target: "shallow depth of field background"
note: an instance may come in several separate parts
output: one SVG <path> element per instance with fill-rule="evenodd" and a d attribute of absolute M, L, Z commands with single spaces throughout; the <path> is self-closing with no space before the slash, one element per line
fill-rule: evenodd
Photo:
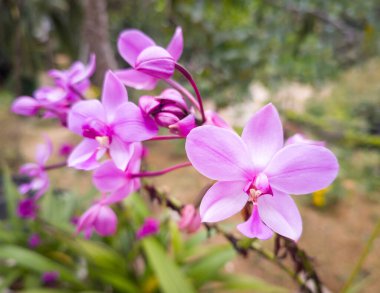
<path fill-rule="evenodd" d="M 183 27 L 185 47 L 181 62 L 191 71 L 200 88 L 208 108 L 217 109 L 225 119 L 239 130 L 260 106 L 272 101 L 278 108 L 288 136 L 298 132 L 317 140 L 323 140 L 338 156 L 341 167 L 339 177 L 328 189 L 309 196 L 297 197 L 304 223 L 304 232 L 299 244 L 315 257 L 317 268 L 325 284 L 334 292 L 340 288 L 354 265 L 380 215 L 380 6 L 377 0 L 357 1 L 327 1 L 317 0 L 301 1 L 243 0 L 233 1 L 171 0 L 109 1 L 107 10 L 92 1 L 60 0 L 51 1 L 35 0 L 22 1 L 8 0 L 0 2 L 0 162 L 14 173 L 22 163 L 33 160 L 35 145 L 42 142 L 44 133 L 51 137 L 55 146 L 66 141 L 77 142 L 78 138 L 51 121 L 20 117 L 9 112 L 9 105 L 18 95 L 30 95 L 36 87 L 49 82 L 44 72 L 51 68 L 66 68 L 74 60 L 87 61 L 89 52 L 97 52 L 98 68 L 89 96 L 98 97 L 105 69 L 127 66 L 117 53 L 116 44 L 118 33 L 125 28 L 139 28 L 152 37 L 158 44 L 166 46 L 177 24 Z M 190 169 L 186 169 L 151 180 L 185 202 L 199 203 L 203 188 L 209 181 Z M 225 270 L 252 274 L 277 285 L 293 288 L 292 282 L 274 267 L 257 256 L 246 260 L 238 258 L 226 265 Z M 68 189 L 84 196 L 92 190 L 89 174 L 72 170 L 51 172 L 52 185 L 57 194 Z M 178 142 L 160 142 L 152 144 L 148 162 L 150 169 L 160 169 L 185 159 L 183 144 Z M 377 239 L 359 275 L 360 292 L 380 292 L 380 239 Z M 5 202 L 0 193 L 0 217 L 4 218 Z M 128 96 L 135 101 L 141 93 L 131 89 Z M 95 25 L 100 22 L 109 26 Z"/>

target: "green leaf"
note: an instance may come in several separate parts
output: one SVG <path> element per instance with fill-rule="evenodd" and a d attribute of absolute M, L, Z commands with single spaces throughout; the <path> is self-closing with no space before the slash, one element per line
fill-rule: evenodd
<path fill-rule="evenodd" d="M 223 290 L 227 290 L 230 292 L 256 292 L 267 293 L 265 292 L 272 293 L 282 293 L 289 292 L 287 289 L 275 286 L 255 277 L 244 275 L 238 274 L 240 275 L 230 275 L 224 274 L 219 277 L 219 279 L 222 284 L 221 286 Z"/>
<path fill-rule="evenodd" d="M 21 291 L 18 292 L 23 293 L 69 293 L 73 291 L 69 291 L 60 289 L 56 289 L 40 288 L 32 288 L 34 289 L 29 289 Z"/>
<path fill-rule="evenodd" d="M 3 174 L 3 179 L 4 193 L 6 202 L 7 210 L 7 215 L 10 220 L 11 220 L 13 227 L 13 229 L 17 230 L 17 227 L 21 225 L 21 222 L 16 213 L 17 207 L 17 203 L 20 196 L 17 189 L 13 183 L 12 180 L 9 168 L 3 164 L 2 168 Z"/>
<path fill-rule="evenodd" d="M 187 273 L 194 281 L 199 287 L 208 281 L 213 280 L 218 275 L 220 271 L 228 261 L 232 260 L 236 255 L 236 251 L 229 245 L 224 245 L 217 247 L 213 246 L 208 249 L 199 257 L 194 261 L 188 265 Z"/>
<path fill-rule="evenodd" d="M 121 292 L 132 293 L 138 292 L 140 291 L 138 287 L 130 281 L 127 277 L 123 277 L 119 275 L 116 275 L 111 272 L 104 273 L 104 271 L 101 271 L 97 272 L 91 272 L 95 275 L 100 279 L 106 284 L 110 285 L 114 288 Z"/>
<path fill-rule="evenodd" d="M 63 266 L 42 255 L 38 254 L 37 252 L 31 251 L 21 247 L 10 245 L 2 245 L 0 248 L 0 259 L 11 259 L 15 260 L 18 266 L 40 273 L 48 271 L 57 271 L 59 274 L 61 279 L 77 285 L 82 285 L 75 277 L 74 272 Z"/>
<path fill-rule="evenodd" d="M 195 291 L 191 284 L 180 269 L 167 254 L 161 245 L 153 238 L 145 238 L 142 242 L 145 253 L 149 263 L 158 278 L 159 284 L 163 292 L 168 293 L 190 293 Z"/>

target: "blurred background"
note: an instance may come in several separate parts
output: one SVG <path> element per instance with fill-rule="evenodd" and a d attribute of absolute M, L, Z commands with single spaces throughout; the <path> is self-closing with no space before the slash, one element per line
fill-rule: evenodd
<path fill-rule="evenodd" d="M 197 82 L 208 107 L 219 110 L 223 117 L 239 129 L 260 106 L 272 101 L 278 107 L 284 123 L 287 136 L 301 133 L 312 139 L 324 141 L 338 156 L 341 166 L 340 176 L 329 189 L 297 199 L 304 219 L 304 233 L 300 242 L 317 260 L 317 268 L 328 287 L 335 291 L 341 286 L 354 264 L 355 258 L 365 245 L 380 213 L 380 3 L 376 0 L 357 1 L 293 0 L 229 0 L 217 1 L 195 0 L 142 0 L 138 1 L 104 0 L 53 0 L 0 0 L 0 137 L 0 160 L 15 172 L 20 164 L 33 158 L 35 144 L 41 141 L 41 133 L 48 133 L 56 144 L 74 139 L 52 122 L 17 117 L 9 111 L 10 104 L 18 95 L 31 95 L 36 88 L 47 83 L 46 70 L 53 68 L 66 68 L 75 60 L 87 61 L 91 51 L 97 54 L 97 68 L 90 95 L 97 96 L 106 70 L 127 67 L 116 51 L 117 35 L 125 28 L 137 28 L 148 34 L 159 44 L 166 46 L 177 26 L 182 26 L 184 37 L 184 53 L 180 61 L 191 71 Z M 153 181 L 167 187 L 170 192 L 186 201 L 196 203 L 199 199 L 194 197 L 207 181 L 192 171 L 181 171 Z M 378 239 L 370 256 L 360 271 L 360 292 L 378 292 L 380 288 L 380 243 Z M 152 145 L 150 166 L 157 169 L 184 159 L 181 143 Z M 248 262 L 231 263 L 229 269 L 251 272 L 276 284 L 288 286 L 290 281 L 273 271 L 273 267 L 255 258 Z M 85 175 L 78 177 L 69 170 L 66 176 L 52 175 L 58 191 L 75 182 L 74 188 L 80 193 L 88 192 L 90 181 Z M 137 99 L 140 93 L 129 89 L 131 99 Z M 0 201 L 4 207 L 4 199 L 0 195 Z"/>

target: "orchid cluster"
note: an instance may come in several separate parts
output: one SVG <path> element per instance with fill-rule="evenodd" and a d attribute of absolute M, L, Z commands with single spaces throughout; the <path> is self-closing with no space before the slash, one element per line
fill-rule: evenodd
<path fill-rule="evenodd" d="M 204 109 L 201 94 L 195 81 L 187 69 L 178 62 L 183 50 L 182 28 L 177 28 L 168 46 L 164 49 L 142 32 L 134 29 L 122 31 L 117 43 L 119 53 L 131 68 L 106 72 L 100 100 L 87 99 L 85 95 L 91 74 L 95 71 L 95 56 L 92 55 L 87 66 L 77 61 L 70 69 L 64 71 L 52 70 L 48 73 L 54 79 L 55 87 L 43 87 L 36 91 L 33 97 L 18 97 L 11 109 L 16 113 L 29 116 L 41 114 L 43 118 L 56 118 L 70 131 L 82 137 L 82 141 L 71 152 L 65 165 L 73 168 L 92 172 L 93 183 L 102 195 L 80 218 L 77 224 L 77 233 L 82 232 L 89 238 L 94 231 L 102 236 L 113 235 L 117 229 L 117 217 L 111 206 L 122 201 L 127 197 L 140 189 L 144 178 L 162 175 L 191 165 L 201 174 L 216 181 L 203 197 L 198 211 L 193 205 L 183 205 L 179 227 L 183 232 L 192 233 L 198 230 L 202 222 L 219 222 L 242 211 L 245 221 L 236 227 L 245 236 L 251 238 L 268 239 L 275 233 L 297 241 L 302 233 L 302 223 L 299 211 L 291 195 L 307 194 L 327 187 L 337 176 L 339 166 L 335 155 L 320 142 L 309 140 L 298 134 L 285 141 L 281 120 L 274 105 L 268 104 L 254 114 L 245 127 L 241 136 L 215 112 Z M 185 148 L 189 161 L 158 171 L 141 171 L 142 161 L 147 153 L 144 141 L 182 139 L 186 140 Z M 37 200 L 48 188 L 47 170 L 52 169 L 44 164 L 51 153 L 51 144 L 44 148 L 40 148 L 37 155 L 37 163 L 24 165 L 19 171 L 30 179 L 28 183 L 20 186 L 20 193 L 32 192 Z M 158 95 L 140 95 L 137 105 L 129 101 L 126 87 L 142 90 L 154 90 L 160 81 L 167 87 Z M 160 227 L 158 221 L 150 217 L 136 234 L 137 239 L 156 233 Z M 176 71 L 186 79 L 196 96 L 174 79 Z M 18 208 L 24 210 L 24 201 Z"/>

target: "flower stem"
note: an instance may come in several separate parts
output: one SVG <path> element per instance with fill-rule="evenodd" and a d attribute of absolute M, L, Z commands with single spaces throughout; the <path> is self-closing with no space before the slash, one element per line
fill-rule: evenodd
<path fill-rule="evenodd" d="M 166 140 L 183 139 L 184 139 L 184 137 L 175 135 L 164 135 L 160 136 L 157 136 L 147 140 L 148 141 L 153 141 Z"/>
<path fill-rule="evenodd" d="M 355 280 L 363 265 L 369 253 L 370 252 L 374 242 L 376 239 L 380 234 L 380 218 L 379 218 L 362 252 L 355 266 L 348 279 L 344 285 L 340 292 L 343 293 L 347 293 Z"/>
<path fill-rule="evenodd" d="M 183 93 L 196 108 L 196 109 L 200 110 L 200 108 L 199 104 L 192 94 L 184 87 L 173 79 L 166 79 L 165 82 L 177 90 Z"/>
<path fill-rule="evenodd" d="M 42 168 L 46 171 L 47 171 L 60 168 L 65 167 L 67 166 L 67 162 L 63 162 L 59 163 L 45 166 Z"/>
<path fill-rule="evenodd" d="M 178 164 L 168 168 L 158 171 L 147 172 L 135 173 L 130 174 L 130 175 L 132 178 L 141 177 L 153 177 L 163 175 L 170 172 L 184 167 L 191 166 L 191 163 L 189 162 L 183 162 L 185 163 Z"/>
<path fill-rule="evenodd" d="M 197 86 L 191 74 L 181 65 L 177 63 L 176 62 L 175 67 L 189 82 L 193 88 L 196 94 L 198 100 L 199 108 L 202 118 L 202 125 L 206 120 L 202 99 L 201 95 Z"/>
<path fill-rule="evenodd" d="M 257 253 L 267 260 L 273 263 L 292 278 L 304 292 L 312 292 L 308 288 L 306 284 L 306 280 L 302 279 L 300 275 L 297 271 L 293 270 L 282 262 L 280 258 L 276 257 L 276 255 L 267 249 L 266 249 L 257 241 L 253 240 L 248 243 L 243 243 L 246 239 L 239 238 L 228 232 L 220 226 L 215 224 L 202 223 L 209 230 L 213 230 L 223 237 L 229 241 L 236 251 L 244 257 L 248 255 L 248 252 L 252 251 Z M 151 200 L 154 201 L 155 200 L 180 214 L 182 209 L 184 205 L 179 201 L 169 197 L 167 195 L 160 192 L 152 185 L 145 185 L 144 188 L 147 192 Z"/>

